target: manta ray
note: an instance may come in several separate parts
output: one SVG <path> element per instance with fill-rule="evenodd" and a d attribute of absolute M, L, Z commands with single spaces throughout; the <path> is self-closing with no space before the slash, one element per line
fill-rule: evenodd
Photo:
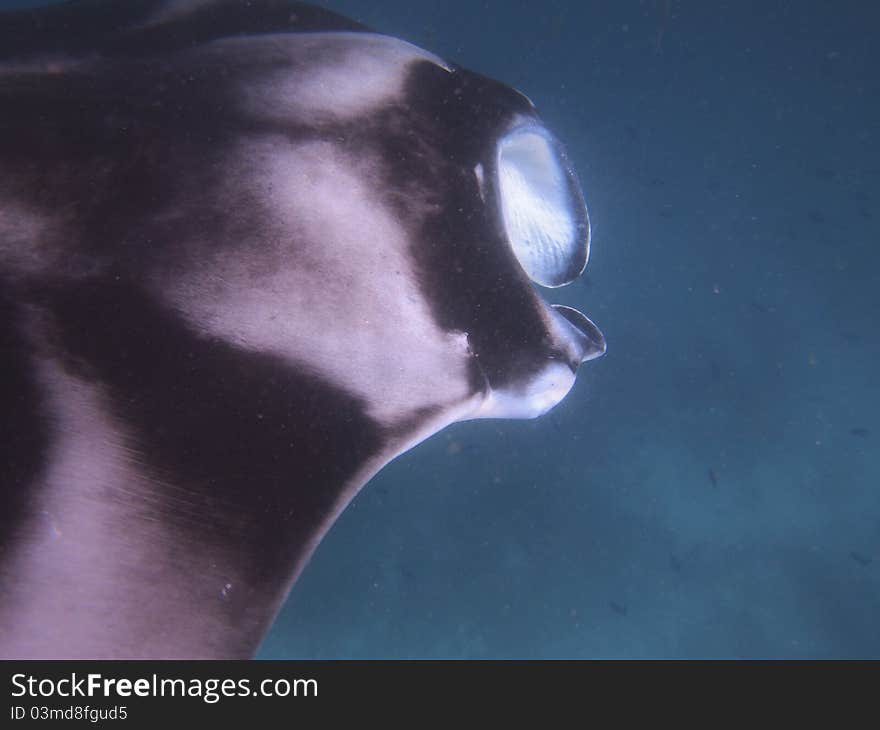
<path fill-rule="evenodd" d="M 288 0 L 80 0 L 0 16 L 0 543 L 0 656 L 11 658 L 250 658 L 319 541 L 360 488 L 388 462 L 454 421 L 484 418 L 535 418 L 568 394 L 579 365 L 605 352 L 604 336 L 582 312 L 546 303 L 540 290 L 569 284 L 585 270 L 591 230 L 583 193 L 567 153 L 523 94 L 397 38 L 381 35 L 331 12 Z"/>

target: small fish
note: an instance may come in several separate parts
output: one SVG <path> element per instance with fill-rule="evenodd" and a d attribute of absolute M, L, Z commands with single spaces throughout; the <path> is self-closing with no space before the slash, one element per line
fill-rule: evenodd
<path fill-rule="evenodd" d="M 866 567 L 872 563 L 872 559 L 869 557 L 855 551 L 851 551 L 849 554 L 850 557 L 861 566 Z"/>
<path fill-rule="evenodd" d="M 849 431 L 850 435 L 859 437 L 864 438 L 868 436 L 870 432 L 867 428 L 857 427 L 859 428 L 854 428 Z"/>
<path fill-rule="evenodd" d="M 682 568 L 682 562 L 678 557 L 674 555 L 670 555 L 670 567 L 676 572 L 680 572 Z"/>
<path fill-rule="evenodd" d="M 617 603 L 613 601 L 609 601 L 609 607 L 617 614 L 622 616 L 626 616 L 628 612 L 627 606 L 622 604 Z"/>
<path fill-rule="evenodd" d="M 657 21 L 657 29 L 655 39 L 655 54 L 659 55 L 663 55 L 663 40 L 669 23 L 670 13 L 670 6 L 671 0 L 658 0 L 656 5 L 658 14 Z"/>
<path fill-rule="evenodd" d="M 714 470 L 710 468 L 708 471 L 708 476 L 711 483 L 713 487 L 717 488 L 718 482 L 717 475 Z"/>

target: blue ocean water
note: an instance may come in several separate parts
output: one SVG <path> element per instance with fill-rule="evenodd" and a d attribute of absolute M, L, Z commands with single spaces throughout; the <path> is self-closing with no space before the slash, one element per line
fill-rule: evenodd
<path fill-rule="evenodd" d="M 880 657 L 880 421 L 878 239 L 880 232 L 880 58 L 875 39 L 880 7 L 859 1 L 519 0 L 328 0 L 324 5 L 516 87 L 531 97 L 554 133 L 565 142 L 583 183 L 594 231 L 591 262 L 582 281 L 544 296 L 582 309 L 601 327 L 609 343 L 606 357 L 585 365 L 572 392 L 553 412 L 535 421 L 481 421 L 452 427 L 391 463 L 357 497 L 318 549 L 260 652 L 264 658 Z"/>

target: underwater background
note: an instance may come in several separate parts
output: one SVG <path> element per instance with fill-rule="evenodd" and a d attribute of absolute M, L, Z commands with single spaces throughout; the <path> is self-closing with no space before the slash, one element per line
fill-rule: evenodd
<path fill-rule="evenodd" d="M 481 421 L 453 426 L 391 463 L 362 491 L 321 544 L 258 655 L 264 658 L 880 658 L 880 209 L 880 53 L 876 42 L 880 5 L 870 2 L 811 0 L 327 0 L 323 5 L 520 89 L 534 101 L 548 127 L 565 143 L 583 184 L 593 227 L 592 255 L 585 277 L 566 288 L 541 292 L 548 301 L 573 305 L 595 320 L 608 340 L 607 355 L 582 367 L 573 392 L 550 414 L 534 421 Z M 0 0 L 3 9 L 47 3 Z"/>

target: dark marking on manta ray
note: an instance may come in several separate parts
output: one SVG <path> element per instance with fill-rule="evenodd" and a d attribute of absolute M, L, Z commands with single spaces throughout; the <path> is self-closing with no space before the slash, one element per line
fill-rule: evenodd
<path fill-rule="evenodd" d="M 56 341 L 64 353 L 67 368 L 106 385 L 112 410 L 134 427 L 133 445 L 156 473 L 174 475 L 201 497 L 190 506 L 194 512 L 209 510 L 219 513 L 221 523 L 241 523 L 255 509 L 265 529 L 241 536 L 242 561 L 246 562 L 250 550 L 268 578 L 283 570 L 289 553 L 303 549 L 295 541 L 308 538 L 308 526 L 329 509 L 334 493 L 330 485 L 348 479 L 365 457 L 380 446 L 383 429 L 364 414 L 364 404 L 315 376 L 297 373 L 272 355 L 249 353 L 218 339 L 199 338 L 169 311 L 162 309 L 133 282 L 115 276 L 109 281 L 92 280 L 88 285 L 46 291 L 46 309 L 55 313 Z M 188 525 L 189 513 L 159 501 L 154 518 Z M 308 490 L 290 484 L 289 474 L 312 473 Z M 256 472 L 261 478 L 261 498 L 254 505 L 249 485 Z M 187 352 L 185 367 L 180 367 L 180 352 Z M 333 445 L 350 444 L 343 452 Z M 345 419 L 334 418 L 337 413 L 348 413 Z M 210 484 L 209 492 L 195 489 Z M 164 393 L 170 388 L 174 397 L 170 399 Z M 234 412 L 234 422 L 225 416 Z"/>
<path fill-rule="evenodd" d="M 849 555 L 852 559 L 862 567 L 866 567 L 873 562 L 871 558 L 855 551 L 851 551 Z"/>
<path fill-rule="evenodd" d="M 25 330 L 13 316 L 16 310 L 14 303 L 0 290 L 0 403 L 13 417 L 6 415 L 0 419 L 0 483 L 4 488 L 0 489 L 0 559 L 12 554 L 12 542 L 15 536 L 15 527 L 33 506 L 31 502 L 33 496 L 27 490 L 28 483 L 39 470 L 45 459 L 50 440 L 51 422 L 42 411 L 40 388 L 30 360 L 32 349 Z"/>
<path fill-rule="evenodd" d="M 70 54 L 93 52 L 116 56 L 134 56 L 148 52 L 155 55 L 166 54 L 218 38 L 282 32 L 368 31 L 364 25 L 328 10 L 311 5 L 283 0 L 252 0 L 247 3 L 225 0 L 196 4 L 167 23 L 150 24 L 150 20 L 162 9 L 161 0 L 127 0 L 123 3 L 103 0 L 80 0 L 4 14 L 0 50 L 0 58 L 13 58 L 32 53 L 37 49 L 46 54 Z M 84 26 L 81 20 L 89 12 L 89 23 Z M 172 10 L 172 3 L 165 3 Z"/>
<path fill-rule="evenodd" d="M 0 656 L 21 658 L 238 658 L 252 655 L 321 538 L 360 488 L 391 459 L 451 424 L 471 418 L 535 418 L 564 399 L 581 364 L 605 353 L 604 337 L 585 314 L 546 302 L 534 285 L 563 286 L 580 276 L 589 254 L 589 216 L 568 156 L 526 97 L 504 85 L 325 10 L 286 0 L 128 0 L 75 2 L 0 16 L 0 448 Z M 508 213 L 531 210 L 521 195 L 543 197 L 547 178 L 558 181 L 554 248 Z M 351 84 L 367 58 L 371 83 Z"/>

